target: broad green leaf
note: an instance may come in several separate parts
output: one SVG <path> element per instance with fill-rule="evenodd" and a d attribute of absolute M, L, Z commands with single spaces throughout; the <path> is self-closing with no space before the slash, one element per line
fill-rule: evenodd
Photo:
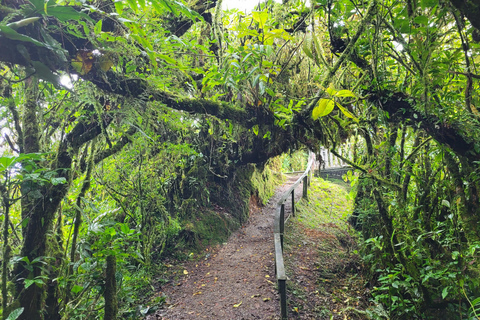
<path fill-rule="evenodd" d="M 112 227 L 108 227 L 107 229 L 106 227 L 105 233 L 113 237 L 115 234 L 116 236 L 116 230 Z"/>
<path fill-rule="evenodd" d="M 115 1 L 115 8 L 118 14 L 121 15 L 123 12 L 124 6 L 123 1 L 119 0 L 120 1 Z"/>
<path fill-rule="evenodd" d="M 11 166 L 17 162 L 16 159 L 16 157 L 12 156 L 2 156 L 4 157 L 0 157 L 0 172 L 4 171 Z"/>
<path fill-rule="evenodd" d="M 268 94 L 272 97 L 276 96 L 275 95 L 275 92 L 269 88 L 265 88 L 267 89 L 265 90 L 267 94 Z"/>
<path fill-rule="evenodd" d="M 240 29 L 237 35 L 237 38 L 242 38 L 247 36 L 258 37 L 259 35 L 259 33 L 255 30 L 246 29 L 242 29 L 241 31 Z"/>
<path fill-rule="evenodd" d="M 408 19 L 395 19 L 394 24 L 395 27 L 402 33 L 408 33 L 411 31 L 411 27 L 410 22 Z"/>
<path fill-rule="evenodd" d="M 341 90 L 335 93 L 336 98 L 337 97 L 355 97 L 355 95 L 352 91 L 348 90 Z"/>
<path fill-rule="evenodd" d="M 311 46 L 311 41 L 308 40 L 310 39 L 306 39 L 303 43 L 303 50 L 304 52 L 309 58 L 314 59 L 314 57 L 310 48 Z"/>
<path fill-rule="evenodd" d="M 36 282 L 35 281 L 34 279 L 25 279 L 24 283 L 25 285 L 25 289 L 29 287 Z"/>
<path fill-rule="evenodd" d="M 19 316 L 23 313 L 24 309 L 24 307 L 20 307 L 22 308 L 18 308 L 12 311 L 6 319 L 7 320 L 14 320 L 18 319 Z"/>
<path fill-rule="evenodd" d="M 31 61 L 32 64 L 35 69 L 36 73 L 37 76 L 42 79 L 51 83 L 57 87 L 61 86 L 60 85 L 60 80 L 59 76 L 58 76 L 51 71 L 51 69 L 41 62 L 39 61 Z"/>
<path fill-rule="evenodd" d="M 40 47 L 45 47 L 50 49 L 50 47 L 44 43 L 41 42 L 30 37 L 24 35 L 17 32 L 13 29 L 5 25 L 0 25 L 0 35 L 2 35 L 9 39 L 32 43 Z"/>
<path fill-rule="evenodd" d="M 77 293 L 78 293 L 83 290 L 83 287 L 78 285 L 74 285 L 71 290 L 72 292 L 76 294 Z"/>
<path fill-rule="evenodd" d="M 322 55 L 322 49 L 319 42 L 317 37 L 313 35 L 312 37 L 313 41 L 313 45 L 315 46 L 315 55 L 314 59 L 319 60 L 321 58 L 322 61 L 324 61 L 324 59 Z"/>
<path fill-rule="evenodd" d="M 190 9 L 182 3 L 178 1 L 162 0 L 153 0 L 151 2 L 155 10 L 159 13 L 163 13 L 164 10 L 171 11 L 174 15 L 178 16 L 180 13 L 189 18 L 193 20 L 198 19 L 202 21 L 204 20 L 202 16 L 195 11 Z"/>
<path fill-rule="evenodd" d="M 320 99 L 317 106 L 313 109 L 312 114 L 312 118 L 315 120 L 319 118 L 327 115 L 333 111 L 335 103 L 332 99 Z"/>
<path fill-rule="evenodd" d="M 84 13 L 76 11 L 73 7 L 69 6 L 65 6 L 53 5 L 54 1 L 49 1 L 49 5 L 48 8 L 45 13 L 48 15 L 53 16 L 60 20 L 61 21 L 65 22 L 69 20 L 75 20 L 77 21 L 83 18 L 92 22 L 94 22 L 89 16 Z M 47 12 L 48 9 L 48 14 Z"/>
<path fill-rule="evenodd" d="M 94 30 L 95 34 L 100 34 L 102 31 L 102 20 L 99 20 L 95 25 Z"/>
<path fill-rule="evenodd" d="M 130 230 L 129 226 L 127 224 L 123 223 L 122 225 L 121 223 L 121 231 L 125 234 L 129 234 Z"/>
<path fill-rule="evenodd" d="M 52 177 L 51 182 L 53 185 L 64 184 L 66 183 L 66 179 L 64 177 L 60 177 L 58 178 L 53 178 Z"/>
<path fill-rule="evenodd" d="M 127 2 L 130 8 L 136 13 L 138 10 L 138 6 L 136 0 L 127 0 Z"/>
<path fill-rule="evenodd" d="M 450 208 L 450 202 L 447 200 L 443 199 L 442 201 L 442 205 L 446 206 L 446 207 Z"/>
<path fill-rule="evenodd" d="M 252 14 L 253 19 L 258 23 L 262 29 L 264 27 L 268 17 L 268 13 L 265 11 L 259 12 L 257 11 L 253 11 Z"/>
<path fill-rule="evenodd" d="M 414 18 L 414 22 L 418 23 L 419 24 L 428 25 L 428 18 L 425 16 L 418 16 Z"/>

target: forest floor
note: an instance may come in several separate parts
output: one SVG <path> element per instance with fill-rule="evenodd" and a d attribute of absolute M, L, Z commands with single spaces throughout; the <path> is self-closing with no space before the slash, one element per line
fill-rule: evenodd
<path fill-rule="evenodd" d="M 275 279 L 273 236 L 273 219 L 276 205 L 280 197 L 295 181 L 297 177 L 290 177 L 283 185 L 278 187 L 266 206 L 260 209 L 256 203 L 251 203 L 251 214 L 247 223 L 234 233 L 226 243 L 206 248 L 204 253 L 196 258 L 179 265 L 173 266 L 170 272 L 170 280 L 159 289 L 158 296 L 166 297 L 165 305 L 154 314 L 148 316 L 146 320 L 203 319 L 249 319 L 279 319 L 280 309 Z M 363 282 L 359 274 L 361 266 L 358 258 L 354 251 L 355 241 L 342 222 L 352 205 L 347 203 L 345 189 L 331 184 L 326 185 L 321 179 L 314 179 L 310 193 L 310 202 L 303 201 L 298 204 L 298 214 L 290 219 L 286 226 L 287 233 L 285 250 L 288 276 L 289 316 L 296 319 L 363 319 L 357 311 L 366 308 L 364 296 Z M 315 218 L 318 225 L 314 226 L 307 220 L 315 216 L 314 209 L 321 213 L 322 219 Z M 318 200 L 317 193 L 330 195 L 325 202 Z M 295 193 L 300 198 L 302 185 Z M 286 215 L 291 212 L 291 207 L 286 205 Z"/>

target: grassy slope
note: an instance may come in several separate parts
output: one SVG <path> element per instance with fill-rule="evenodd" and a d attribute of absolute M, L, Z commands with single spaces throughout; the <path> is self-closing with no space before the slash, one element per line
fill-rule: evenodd
<path fill-rule="evenodd" d="M 353 209 L 353 201 L 348 199 L 348 185 L 338 181 L 334 183 L 319 179 L 313 179 L 309 193 L 309 201 L 300 201 L 297 206 L 297 215 L 289 220 L 286 227 L 285 246 L 287 269 L 289 280 L 288 284 L 290 316 L 295 319 L 366 319 L 362 312 L 367 306 L 361 273 L 361 263 L 356 251 L 357 240 L 354 233 L 349 227 L 347 220 Z"/>

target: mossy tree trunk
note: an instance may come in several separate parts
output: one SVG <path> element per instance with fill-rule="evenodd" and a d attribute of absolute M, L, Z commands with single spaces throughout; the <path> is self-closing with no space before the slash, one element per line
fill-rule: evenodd
<path fill-rule="evenodd" d="M 116 292 L 117 291 L 115 274 L 116 274 L 116 255 L 108 255 L 106 258 L 106 268 L 105 289 L 104 293 L 105 305 L 105 311 L 104 320 L 116 320 L 117 318 L 118 308 Z"/>

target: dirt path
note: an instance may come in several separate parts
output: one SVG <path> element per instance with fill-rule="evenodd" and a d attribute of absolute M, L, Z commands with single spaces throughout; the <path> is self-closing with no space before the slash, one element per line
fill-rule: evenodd
<path fill-rule="evenodd" d="M 230 319 L 234 320 L 267 319 L 279 319 L 279 299 L 275 286 L 273 235 L 273 220 L 276 204 L 281 195 L 295 182 L 298 177 L 290 177 L 285 184 L 277 188 L 275 194 L 263 209 L 252 212 L 248 222 L 231 236 L 228 242 L 215 248 L 209 248 L 210 252 L 203 261 L 191 261 L 185 264 L 181 278 L 166 285 L 161 289 L 169 298 L 166 308 L 159 310 L 153 315 L 149 316 L 147 320 L 161 319 L 165 320 L 182 319 Z M 302 184 L 295 195 L 300 196 Z M 290 213 L 290 208 L 286 207 L 286 213 Z"/>

